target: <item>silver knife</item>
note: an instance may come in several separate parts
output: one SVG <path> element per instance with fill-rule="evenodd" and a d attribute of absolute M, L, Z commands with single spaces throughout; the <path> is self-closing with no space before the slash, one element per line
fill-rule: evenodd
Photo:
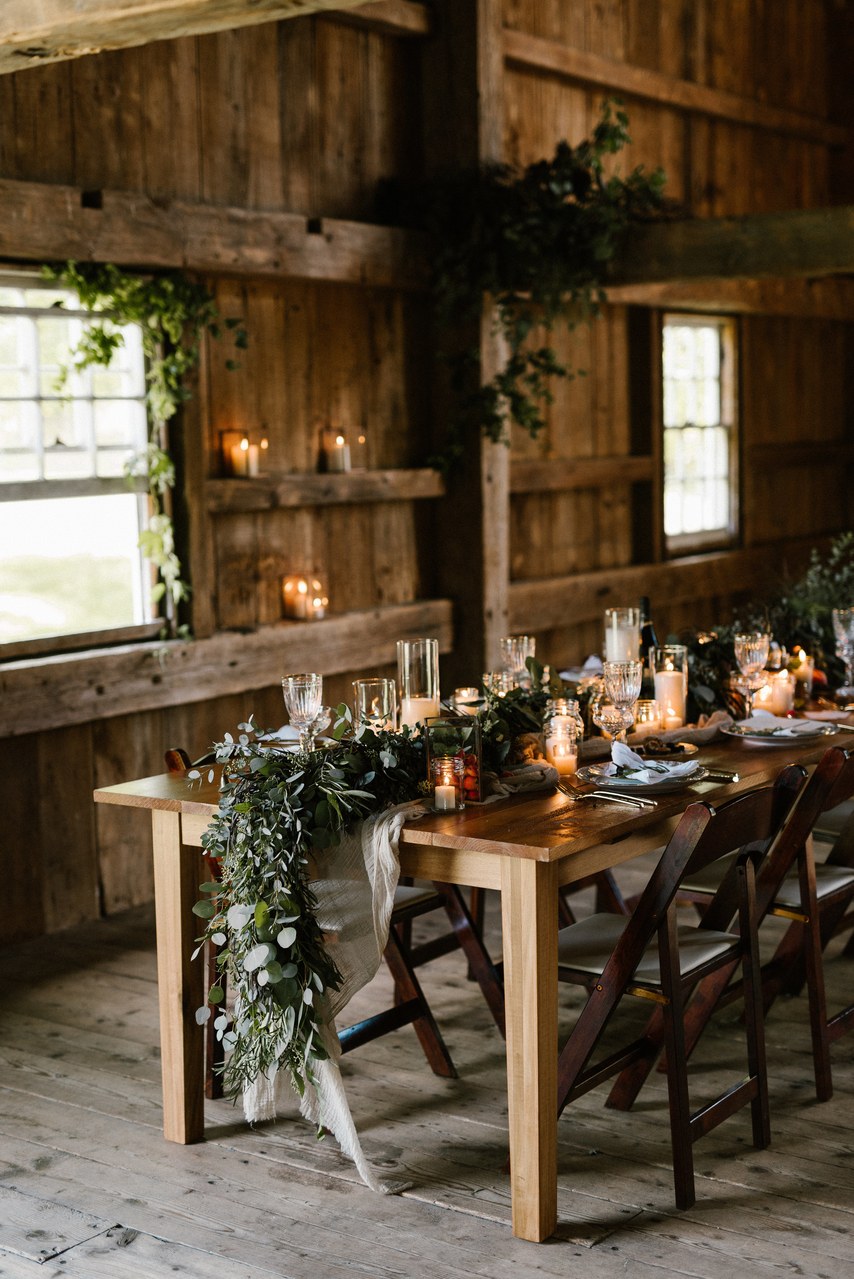
<path fill-rule="evenodd" d="M 580 793 L 575 796 L 578 801 L 586 798 L 599 799 L 644 809 L 656 807 L 656 801 L 633 795 L 619 794 L 602 790 L 593 790 Z"/>

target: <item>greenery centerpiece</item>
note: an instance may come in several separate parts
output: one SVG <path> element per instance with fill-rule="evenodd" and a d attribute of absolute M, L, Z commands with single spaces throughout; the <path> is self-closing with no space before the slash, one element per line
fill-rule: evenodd
<path fill-rule="evenodd" d="M 425 739 L 406 728 L 399 733 L 354 724 L 349 707 L 337 707 L 332 744 L 304 753 L 271 749 L 251 720 L 215 746 L 223 771 L 218 810 L 201 843 L 218 868 L 218 878 L 203 885 L 204 898 L 193 909 L 205 922 L 205 937 L 218 947 L 217 966 L 226 980 L 215 980 L 198 1020 L 208 1021 L 214 1006 L 214 1030 L 228 1052 L 224 1081 L 226 1093 L 236 1096 L 272 1067 L 286 1071 L 300 1096 L 313 1077 L 314 1065 L 327 1057 L 321 1032 L 327 994 L 340 986 L 340 975 L 325 948 L 315 913 L 317 902 L 311 888 L 313 862 L 321 869 L 324 857 L 359 821 L 392 806 L 428 795 Z M 551 688 L 540 666 L 532 662 L 532 689 L 516 689 L 501 699 L 490 697 L 480 715 L 485 765 L 500 773 L 519 733 L 539 731 Z M 225 1009 L 225 985 L 234 993 L 233 1009 Z"/>
<path fill-rule="evenodd" d="M 662 213 L 664 174 L 636 168 L 625 178 L 606 174 L 606 162 L 630 141 L 627 114 L 616 102 L 607 101 L 591 136 L 574 147 L 561 140 L 552 157 L 530 164 L 520 172 L 508 165 L 494 164 L 437 179 L 423 195 L 424 221 L 432 239 L 433 286 L 439 322 L 444 332 L 453 386 L 461 396 L 457 417 L 440 463 L 447 465 L 461 453 L 470 430 L 483 431 L 491 440 L 508 442 L 508 425 L 514 421 L 534 437 L 544 426 L 542 406 L 551 401 L 550 378 L 574 376 L 549 343 L 538 345 L 532 340 L 537 331 L 549 334 L 560 324 L 570 328 L 599 314 L 606 271 L 632 222 Z M 480 322 L 485 298 L 492 302 L 494 327 L 506 345 L 506 357 L 493 378 L 479 386 L 479 350 L 452 345 L 461 324 Z"/>
<path fill-rule="evenodd" d="M 731 677 L 738 672 L 733 641 L 738 631 L 759 630 L 768 632 L 781 647 L 790 653 L 798 646 L 814 656 L 819 673 L 830 687 L 836 687 L 844 681 L 844 664 L 837 655 L 832 620 L 833 608 L 854 602 L 854 531 L 847 531 L 833 540 L 825 555 L 813 548 L 807 569 L 799 578 L 783 580 L 766 598 L 743 608 L 734 620 L 685 637 L 688 648 L 689 674 L 689 714 L 693 716 L 717 709 L 740 710 L 730 686 Z"/>
<path fill-rule="evenodd" d="M 178 270 L 150 276 L 126 271 L 113 264 L 69 261 L 44 267 L 44 275 L 75 291 L 82 307 L 93 314 L 71 354 L 71 364 L 60 371 L 58 389 L 63 390 L 71 373 L 93 366 L 107 367 L 124 341 L 122 327 L 135 323 L 140 329 L 146 364 L 146 400 L 149 434 L 146 448 L 129 460 L 124 471 L 131 485 L 143 479 L 149 496 L 149 519 L 138 544 L 160 577 L 151 592 L 152 603 L 163 601 L 168 631 L 177 631 L 177 605 L 190 594 L 175 547 L 170 498 L 175 485 L 175 466 L 168 449 L 167 425 L 190 395 L 188 380 L 198 364 L 202 339 L 206 332 L 217 339 L 224 329 L 234 331 L 235 347 L 244 349 L 248 338 L 239 319 L 228 318 L 221 322 L 211 291 Z M 235 361 L 227 360 L 227 367 L 237 367 Z"/>

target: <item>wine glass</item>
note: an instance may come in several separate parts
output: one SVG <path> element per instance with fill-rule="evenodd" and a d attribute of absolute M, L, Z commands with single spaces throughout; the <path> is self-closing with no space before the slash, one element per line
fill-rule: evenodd
<path fill-rule="evenodd" d="M 771 639 L 769 634 L 761 632 L 744 632 L 735 634 L 734 639 L 735 658 L 743 677 L 739 684 L 745 696 L 745 717 L 749 719 L 753 710 L 753 695 L 764 683 L 764 670 L 768 657 Z"/>
<path fill-rule="evenodd" d="M 845 685 L 837 690 L 837 695 L 847 698 L 854 696 L 854 607 L 832 609 L 832 618 L 837 654 L 843 661 L 845 665 Z"/>
<path fill-rule="evenodd" d="M 313 750 L 315 734 L 320 730 L 322 715 L 322 675 L 315 673 L 286 674 L 282 679 L 283 695 L 290 722 L 299 731 L 299 750 L 304 753 Z"/>
<path fill-rule="evenodd" d="M 608 728 L 617 741 L 625 743 L 627 731 L 633 721 L 633 708 L 639 697 L 642 685 L 643 665 L 640 661 L 607 662 L 603 663 L 603 673 L 606 693 L 620 717 L 621 723 L 615 734 Z M 601 708 L 600 714 L 610 714 L 607 705 Z"/>

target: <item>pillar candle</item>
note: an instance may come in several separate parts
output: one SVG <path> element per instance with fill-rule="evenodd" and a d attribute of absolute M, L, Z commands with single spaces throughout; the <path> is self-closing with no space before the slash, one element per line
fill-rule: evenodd
<path fill-rule="evenodd" d="M 437 717 L 440 713 L 439 698 L 400 697 L 400 721 L 401 729 L 405 726 L 414 727 L 417 722 L 422 722 L 428 717 Z"/>
<path fill-rule="evenodd" d="M 681 727 L 685 720 L 686 708 L 686 699 L 683 674 L 681 670 L 664 670 L 655 672 L 654 678 L 655 692 L 655 699 L 663 709 L 663 725 L 664 729 Z"/>

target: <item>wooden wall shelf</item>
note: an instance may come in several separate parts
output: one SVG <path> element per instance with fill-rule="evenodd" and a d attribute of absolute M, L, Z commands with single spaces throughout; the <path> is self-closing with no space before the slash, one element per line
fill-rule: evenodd
<path fill-rule="evenodd" d="M 272 477 L 211 479 L 205 485 L 207 511 L 213 514 L 258 512 L 275 509 L 439 498 L 445 494 L 445 481 L 439 472 L 429 468 L 352 471 L 344 474 L 328 473 L 304 473 Z"/>
<path fill-rule="evenodd" d="M 259 211 L 181 199 L 155 198 L 141 192 L 103 189 L 95 192 L 61 184 L 0 179 L 0 200 L 5 214 L 0 222 L 0 257 L 33 262 L 73 259 L 117 263 L 130 267 L 184 269 L 209 273 L 255 277 L 298 278 L 407 289 L 426 289 L 427 263 L 424 237 L 415 231 L 337 219 L 310 219 L 294 213 Z"/>
<path fill-rule="evenodd" d="M 128 714 L 184 705 L 276 685 L 285 669 L 317 669 L 328 675 L 387 666 L 396 660 L 395 640 L 434 635 L 443 654 L 453 650 L 452 601 L 429 600 L 337 615 L 315 622 L 283 622 L 248 633 L 220 632 L 210 638 L 189 642 L 154 642 L 0 666 L 0 738 L 9 738 Z"/>
<path fill-rule="evenodd" d="M 512 461 L 510 469 L 510 493 L 549 492 L 566 491 L 646 481 L 653 479 L 653 459 L 649 456 L 608 456 L 578 459 L 550 458 Z"/>

